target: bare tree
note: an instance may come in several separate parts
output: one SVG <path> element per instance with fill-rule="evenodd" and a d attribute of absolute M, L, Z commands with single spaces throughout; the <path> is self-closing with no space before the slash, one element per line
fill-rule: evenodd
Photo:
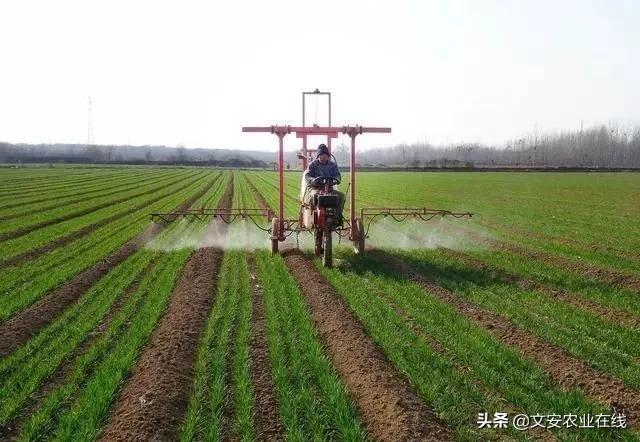
<path fill-rule="evenodd" d="M 182 144 L 178 144 L 177 149 L 177 156 L 178 162 L 182 163 L 186 161 L 187 159 L 187 154 L 185 146 Z"/>

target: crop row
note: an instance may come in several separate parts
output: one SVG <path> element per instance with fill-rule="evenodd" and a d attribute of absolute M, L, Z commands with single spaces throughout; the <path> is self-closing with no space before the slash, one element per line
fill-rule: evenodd
<path fill-rule="evenodd" d="M 5 250 L 4 260 L 12 257 L 42 246 L 59 238 L 72 235 L 76 232 L 94 225 L 101 225 L 106 220 L 117 219 L 138 208 L 147 205 L 162 196 L 167 194 L 167 189 L 171 189 L 185 181 L 191 174 L 182 173 L 176 176 L 169 176 L 157 181 L 135 187 L 135 193 L 123 191 L 118 200 L 110 202 L 106 207 L 81 215 L 37 229 L 19 237 L 3 241 L 2 245 Z"/>
<path fill-rule="evenodd" d="M 502 410 L 511 405 L 511 411 L 531 413 L 594 412 L 603 410 L 576 391 L 568 393 L 552 382 L 547 374 L 534 363 L 503 344 L 441 301 L 385 265 L 370 258 L 348 255 L 350 267 L 329 270 L 317 266 L 339 292 L 376 341 L 401 371 L 409 378 L 416 389 L 464 438 L 480 437 L 485 430 L 478 430 L 468 417 L 486 410 Z M 503 404 L 501 398 L 507 399 L 509 404 Z"/>
<path fill-rule="evenodd" d="M 195 235 L 205 227 L 202 221 L 174 223 L 156 237 L 153 248 L 140 250 L 114 269 L 82 296 L 80 300 L 20 349 L 2 361 L 7 367 L 1 378 L 6 388 L 20 389 L 11 393 L 12 403 L 7 405 L 0 422 L 10 420 L 23 405 L 27 397 L 39 388 L 55 372 L 60 370 L 61 364 L 67 364 L 63 380 L 55 385 L 55 389 L 40 402 L 35 411 L 21 427 L 21 438 L 32 440 L 48 434 L 56 434 L 58 438 L 92 439 L 99 431 L 122 380 L 131 369 L 138 353 L 147 341 L 163 311 L 178 275 L 191 252 L 188 248 L 176 250 L 172 247 L 184 235 Z M 104 330 L 94 340 L 87 337 L 97 326 L 118 299 L 123 298 L 122 306 L 114 311 Z M 214 186 L 191 206 L 197 207 L 220 198 L 222 191 L 219 186 Z M 88 341 L 89 345 L 78 351 L 80 344 Z M 32 364 L 37 370 L 24 370 Z"/>
<path fill-rule="evenodd" d="M 11 315 L 30 304 L 48 291 L 104 258 L 141 231 L 148 224 L 150 208 L 143 208 L 112 223 L 97 229 L 89 235 L 78 239 L 63 247 L 27 263 L 0 271 L 0 321 L 6 320 Z M 171 190 L 161 199 L 155 202 L 153 206 L 156 210 L 173 208 L 193 194 L 210 180 L 211 175 L 191 178 L 179 188 Z"/>
<path fill-rule="evenodd" d="M 13 197 L 10 204 L 0 207 L 0 219 L 14 218 L 26 215 L 35 211 L 43 211 L 69 204 L 101 196 L 110 191 L 121 189 L 123 185 L 132 184 L 142 184 L 146 179 L 155 177 L 160 178 L 164 175 L 170 175 L 170 172 L 160 173 L 153 171 L 144 171 L 137 176 L 133 176 L 124 173 L 118 176 L 105 178 L 82 184 L 81 188 L 71 189 L 65 192 L 47 192 L 46 188 L 38 195 L 30 198 L 18 197 Z"/>
<path fill-rule="evenodd" d="M 78 188 L 78 186 L 91 183 L 96 180 L 102 180 L 106 178 L 113 178 L 127 173 L 126 171 L 112 170 L 98 170 L 93 172 L 88 172 L 80 174 L 70 174 L 53 180 L 49 179 L 34 180 L 26 179 L 26 183 L 23 182 L 14 186 L 8 186 L 0 195 L 4 202 L 7 198 L 11 199 L 20 198 L 27 198 L 41 195 L 43 191 L 48 192 L 57 192 L 61 191 L 68 192 Z"/>
<path fill-rule="evenodd" d="M 143 180 L 141 183 L 131 182 L 119 190 L 107 192 L 102 196 L 97 198 L 90 198 L 68 205 L 64 205 L 48 210 L 36 212 L 28 215 L 1 222 L 0 223 L 0 235 L 9 234 L 14 231 L 21 231 L 31 227 L 36 227 L 43 223 L 49 223 L 54 222 L 59 219 L 64 220 L 76 218 L 95 211 L 106 208 L 144 194 L 150 191 L 161 189 L 163 185 L 168 184 L 173 177 L 171 175 L 167 177 L 163 176 L 159 177 L 153 176 L 147 180 Z"/>

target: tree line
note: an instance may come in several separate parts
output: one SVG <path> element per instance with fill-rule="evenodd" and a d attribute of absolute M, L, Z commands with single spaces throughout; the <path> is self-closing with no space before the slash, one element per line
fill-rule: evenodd
<path fill-rule="evenodd" d="M 368 149 L 357 153 L 357 164 L 362 167 L 447 168 L 493 167 L 522 168 L 640 168 L 640 126 L 628 127 L 611 123 L 579 130 L 550 133 L 538 131 L 510 141 L 500 146 L 494 146 L 477 143 L 461 143 L 445 145 L 435 145 L 427 143 L 400 144 L 392 147 Z M 271 151 L 242 151 L 230 149 L 188 149 L 183 146 L 174 147 L 160 146 L 94 146 L 62 144 L 41 144 L 37 145 L 0 143 L 0 163 L 68 162 L 73 163 L 158 164 L 206 165 L 228 167 L 244 167 L 273 168 L 275 156 Z M 334 148 L 334 154 L 341 165 L 347 166 L 349 154 L 347 144 L 341 143 Z M 295 152 L 286 152 L 287 170 L 295 160 Z"/>
<path fill-rule="evenodd" d="M 426 143 L 401 144 L 388 148 L 377 148 L 358 153 L 358 162 L 364 166 L 387 166 L 392 165 L 410 167 L 508 167 L 524 168 L 539 167 L 564 168 L 640 168 L 640 126 L 629 128 L 614 124 L 591 127 L 583 130 L 567 131 L 556 133 L 544 133 L 536 131 L 523 137 L 512 140 L 501 146 L 491 146 L 478 143 L 461 143 L 439 146 Z M 335 153 L 338 159 L 347 161 L 347 145 L 340 145 Z"/>

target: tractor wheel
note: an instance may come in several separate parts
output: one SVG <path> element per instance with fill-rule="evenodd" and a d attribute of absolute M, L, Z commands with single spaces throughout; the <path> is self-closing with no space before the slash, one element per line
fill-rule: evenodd
<path fill-rule="evenodd" d="M 359 254 L 363 254 L 365 250 L 365 234 L 362 222 L 360 219 L 356 219 L 355 222 L 356 231 L 357 235 L 355 236 L 354 245 L 354 249 L 355 253 Z"/>
<path fill-rule="evenodd" d="M 275 217 L 273 219 L 272 217 L 271 234 L 271 248 L 272 254 L 276 254 L 278 253 L 279 241 L 279 219 Z"/>
<path fill-rule="evenodd" d="M 315 228 L 314 232 L 315 248 L 314 252 L 316 256 L 322 256 L 323 254 L 323 231 L 320 229 Z"/>
<path fill-rule="evenodd" d="M 330 229 L 326 229 L 323 236 L 323 266 L 328 268 L 332 267 L 332 233 Z"/>

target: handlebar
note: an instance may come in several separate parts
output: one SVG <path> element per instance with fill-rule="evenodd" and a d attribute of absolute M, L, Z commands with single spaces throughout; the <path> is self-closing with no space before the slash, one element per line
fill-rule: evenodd
<path fill-rule="evenodd" d="M 336 185 L 340 184 L 340 180 L 330 177 L 316 177 L 311 181 L 311 185 L 316 186 L 323 185 L 327 184 Z"/>

